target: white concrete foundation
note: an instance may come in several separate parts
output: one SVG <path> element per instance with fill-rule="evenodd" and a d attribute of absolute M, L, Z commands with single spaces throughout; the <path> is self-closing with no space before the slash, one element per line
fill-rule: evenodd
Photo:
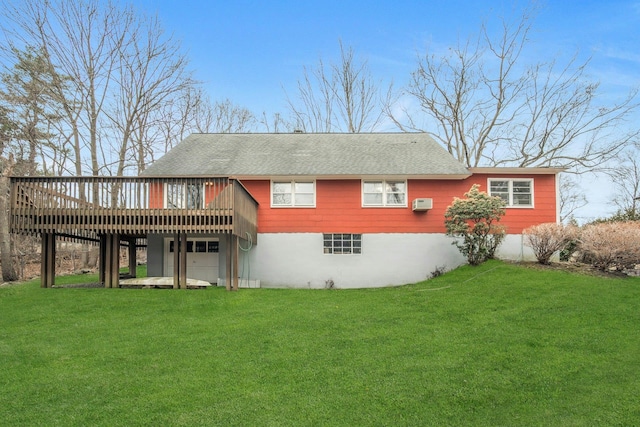
<path fill-rule="evenodd" d="M 507 235 L 502 243 L 496 252 L 496 258 L 512 261 L 536 261 L 533 251 L 529 246 L 525 245 L 524 235 Z"/>
<path fill-rule="evenodd" d="M 237 286 L 240 288 L 260 288 L 261 284 L 260 280 L 255 280 L 253 279 L 249 280 L 245 278 L 239 278 L 238 281 L 239 285 Z M 217 286 L 220 287 L 226 287 L 226 279 L 224 278 L 218 278 L 217 281 Z"/>
<path fill-rule="evenodd" d="M 450 270 L 464 264 L 465 259 L 451 243 L 452 239 L 442 234 L 362 234 L 362 254 L 323 254 L 323 235 L 319 233 L 275 233 L 271 234 L 259 234 L 258 243 L 249 254 L 252 276 L 260 278 L 261 287 L 327 288 L 331 280 L 335 289 L 394 286 L 418 282 L 429 278 L 436 269 Z"/>

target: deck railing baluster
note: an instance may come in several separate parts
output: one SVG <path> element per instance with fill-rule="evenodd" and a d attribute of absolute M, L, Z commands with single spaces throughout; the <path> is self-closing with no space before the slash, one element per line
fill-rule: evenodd
<path fill-rule="evenodd" d="M 96 235 L 107 232 L 115 232 L 134 235 L 145 235 L 149 233 L 233 233 L 245 239 L 247 231 L 255 238 L 257 223 L 257 203 L 238 180 L 221 177 L 195 178 L 191 177 L 12 177 L 11 182 L 11 232 L 37 235 L 52 232 L 76 236 Z"/>

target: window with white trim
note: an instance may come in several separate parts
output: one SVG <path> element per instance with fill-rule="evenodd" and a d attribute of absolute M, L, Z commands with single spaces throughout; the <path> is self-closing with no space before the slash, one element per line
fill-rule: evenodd
<path fill-rule="evenodd" d="M 379 181 L 372 181 L 368 180 L 362 182 L 362 206 L 388 206 L 407 207 L 407 186 L 406 181 L 385 180 Z"/>
<path fill-rule="evenodd" d="M 219 253 L 219 242 L 211 240 L 195 240 L 197 241 L 187 240 L 187 252 L 192 253 L 192 252 L 203 253 L 209 252 L 210 253 Z M 169 240 L 169 252 L 172 253 L 174 252 L 174 240 Z"/>
<path fill-rule="evenodd" d="M 165 207 L 168 209 L 199 209 L 204 207 L 204 193 L 203 186 L 198 184 L 175 184 L 167 183 L 165 187 Z"/>
<path fill-rule="evenodd" d="M 361 254 L 362 246 L 362 234 L 342 233 L 323 233 L 323 244 L 324 254 Z"/>
<path fill-rule="evenodd" d="M 488 185 L 489 189 L 489 194 L 492 196 L 497 196 L 503 199 L 508 207 L 533 207 L 533 179 L 489 179 Z"/>
<path fill-rule="evenodd" d="M 271 205 L 274 207 L 315 207 L 315 182 L 286 181 L 272 181 L 271 188 Z"/>

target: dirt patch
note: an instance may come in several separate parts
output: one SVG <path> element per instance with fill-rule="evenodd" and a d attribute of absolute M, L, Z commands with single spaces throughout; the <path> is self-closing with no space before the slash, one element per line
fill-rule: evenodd
<path fill-rule="evenodd" d="M 557 262 L 545 265 L 535 262 L 517 262 L 516 264 L 527 268 L 541 270 L 548 270 L 565 271 L 573 273 L 589 275 L 599 277 L 617 278 L 628 277 L 624 272 L 618 271 L 603 271 L 588 264 L 573 262 Z"/>
<path fill-rule="evenodd" d="M 52 287 L 57 288 L 104 288 L 104 284 L 96 282 L 97 283 L 89 283 L 75 284 L 55 285 Z"/>

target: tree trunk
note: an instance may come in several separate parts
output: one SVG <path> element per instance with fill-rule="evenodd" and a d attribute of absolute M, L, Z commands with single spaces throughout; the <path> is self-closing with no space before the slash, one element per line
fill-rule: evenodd
<path fill-rule="evenodd" d="M 12 258 L 12 248 L 9 228 L 9 205 L 8 200 L 10 196 L 9 189 L 9 183 L 10 181 L 8 176 L 11 172 L 13 165 L 8 165 L 0 178 L 0 260 L 3 282 L 16 281 L 18 277 L 15 270 Z"/>

